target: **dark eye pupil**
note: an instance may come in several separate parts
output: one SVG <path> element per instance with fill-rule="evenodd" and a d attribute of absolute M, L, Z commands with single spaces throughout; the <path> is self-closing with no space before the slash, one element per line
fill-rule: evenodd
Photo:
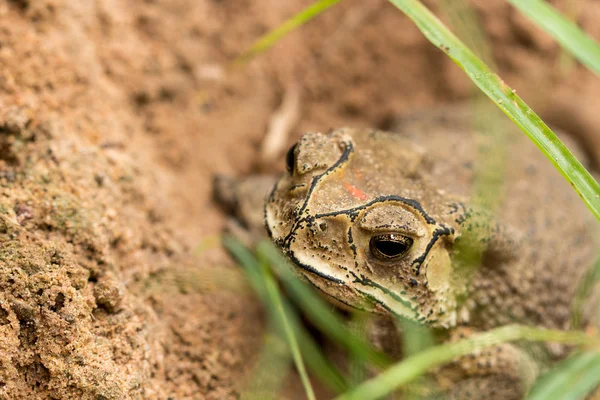
<path fill-rule="evenodd" d="M 297 147 L 297 144 L 294 144 L 288 151 L 286 155 L 286 168 L 288 172 L 293 173 L 295 165 L 295 151 Z"/>
<path fill-rule="evenodd" d="M 409 250 L 413 243 L 413 239 L 409 237 L 398 235 L 388 234 L 390 235 L 382 235 L 371 238 L 370 245 L 371 251 L 377 258 L 384 259 L 389 259 L 398 257 L 404 255 Z"/>
<path fill-rule="evenodd" d="M 389 241 L 380 241 L 375 244 L 379 252 L 389 257 L 393 257 L 400 254 L 404 252 L 407 248 L 406 244 Z"/>

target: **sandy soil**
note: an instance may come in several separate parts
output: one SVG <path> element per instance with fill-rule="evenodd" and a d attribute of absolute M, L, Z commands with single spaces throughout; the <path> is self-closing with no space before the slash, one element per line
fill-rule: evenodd
<path fill-rule="evenodd" d="M 228 63 L 263 33 L 311 2 L 307 0 L 281 1 L 154 0 L 134 1 L 0 0 L 0 399 L 236 399 L 261 348 L 264 321 L 259 306 L 224 253 L 214 246 L 199 253 L 196 249 L 220 231 L 224 218 L 211 202 L 210 184 L 213 173 L 241 174 L 257 169 L 258 149 L 272 117 L 284 100 L 297 95 L 299 121 L 293 124 L 291 142 L 304 130 L 325 130 L 339 125 L 386 126 L 399 112 L 467 98 L 473 90 L 461 71 L 438 50 L 430 46 L 408 19 L 383 0 L 347 0 L 243 68 L 227 70 Z M 501 76 L 552 123 L 581 135 L 593 155 L 600 156 L 600 81 L 564 55 L 555 43 L 500 0 L 473 1 L 489 37 Z M 586 0 L 578 23 L 600 40 L 600 3 Z M 281 169 L 282 163 L 273 161 L 271 168 Z"/>

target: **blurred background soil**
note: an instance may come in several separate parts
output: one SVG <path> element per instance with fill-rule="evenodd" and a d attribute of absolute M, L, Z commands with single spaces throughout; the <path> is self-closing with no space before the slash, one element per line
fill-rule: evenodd
<path fill-rule="evenodd" d="M 264 321 L 258 304 L 223 251 L 211 243 L 223 225 L 223 216 L 211 201 L 211 178 L 216 172 L 237 175 L 257 170 L 261 141 L 283 103 L 283 125 L 291 131 L 290 143 L 306 130 L 325 130 L 343 125 L 385 127 L 399 114 L 412 109 L 465 100 L 473 93 L 470 83 L 450 60 L 427 42 L 409 20 L 384 0 L 346 0 L 244 67 L 228 70 L 229 63 L 261 35 L 312 1 L 306 0 L 133 0 L 0 0 L 0 399 L 236 399 L 263 344 Z M 592 154 L 600 152 L 600 81 L 564 54 L 555 43 L 501 0 L 472 0 L 487 34 L 501 77 L 551 123 L 578 134 Z M 596 38 L 600 40 L 600 2 L 554 2 Z M 259 167 L 280 170 L 284 163 L 271 159 Z"/>

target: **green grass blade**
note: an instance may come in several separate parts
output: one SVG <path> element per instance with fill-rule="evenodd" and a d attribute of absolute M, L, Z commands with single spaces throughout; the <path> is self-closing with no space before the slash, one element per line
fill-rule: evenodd
<path fill-rule="evenodd" d="M 253 44 L 251 48 L 237 58 L 234 62 L 234 64 L 243 64 L 247 62 L 257 55 L 269 49 L 279 40 L 284 36 L 293 30 L 301 26 L 328 9 L 341 1 L 342 0 L 319 0 L 295 15 L 286 21 L 276 29 L 269 32 L 260 38 Z"/>
<path fill-rule="evenodd" d="M 242 266 L 250 284 L 259 297 L 261 301 L 264 304 L 268 302 L 268 296 L 265 284 L 263 279 L 258 261 L 254 256 L 243 244 L 233 237 L 227 236 L 223 238 L 223 245 L 227 251 L 229 251 L 238 261 Z"/>
<path fill-rule="evenodd" d="M 242 400 L 265 399 L 274 398 L 274 391 L 280 387 L 287 364 L 287 357 L 288 349 L 281 349 L 281 339 L 277 336 L 267 336 L 271 341 L 269 348 L 264 349 L 252 375 L 252 381 L 250 385 L 242 391 L 241 396 Z M 264 281 L 258 261 L 254 256 L 246 247 L 233 237 L 223 237 L 223 245 L 238 261 L 243 268 L 247 278 L 250 284 L 259 297 L 263 304 L 269 304 L 269 296 L 265 280 Z M 277 330 L 282 331 L 281 322 L 276 317 L 276 311 L 271 308 L 269 311 L 271 316 L 270 322 L 271 330 Z M 276 372 L 270 370 L 275 365 L 277 368 Z"/>
<path fill-rule="evenodd" d="M 542 341 L 566 343 L 573 345 L 583 345 L 598 344 L 599 339 L 589 336 L 582 332 L 574 331 L 567 332 L 522 326 L 509 325 L 475 335 L 469 338 L 450 343 L 447 343 L 427 349 L 407 358 L 391 367 L 370 380 L 365 382 L 353 390 L 336 398 L 335 400 L 367 400 L 381 398 L 422 375 L 432 368 L 446 363 L 465 355 L 484 348 L 515 340 Z"/>
<path fill-rule="evenodd" d="M 563 400 L 574 400 L 585 399 L 600 383 L 600 352 L 594 351 L 577 353 L 556 365 L 551 371 L 539 378 L 525 400 L 544 400 L 548 399 Z"/>
<path fill-rule="evenodd" d="M 469 77 L 514 123 L 520 127 L 574 188 L 595 216 L 600 220 L 600 186 L 582 165 L 539 117 L 527 105 L 522 99 L 495 74 L 470 50 L 438 19 L 421 3 L 417 0 L 388 0 L 407 15 L 417 26 L 427 38 L 431 42 L 443 51 L 465 71 Z"/>
<path fill-rule="evenodd" d="M 331 310 L 331 306 L 318 297 L 313 291 L 297 278 L 291 270 L 287 261 L 271 243 L 265 240 L 257 245 L 257 252 L 268 259 L 277 275 L 288 290 L 290 295 L 303 310 L 314 324 L 337 343 L 345 347 L 358 357 L 367 360 L 380 367 L 385 367 L 391 364 L 389 357 L 375 350 L 369 343 L 355 335 L 351 335 L 343 322 Z"/>
<path fill-rule="evenodd" d="M 474 8 L 465 0 L 441 0 L 439 3 L 440 10 L 448 19 L 450 26 L 459 38 L 464 41 L 467 46 L 474 51 L 477 56 L 485 62 L 488 66 L 495 67 L 492 52 L 487 35 L 482 25 L 480 17 Z M 476 91 L 481 94 L 479 90 Z"/>
<path fill-rule="evenodd" d="M 434 344 L 434 339 L 431 331 L 428 327 L 406 319 L 399 319 L 398 321 L 403 333 L 402 341 L 403 345 L 403 354 L 406 356 L 410 356 L 433 346 Z"/>
<path fill-rule="evenodd" d="M 582 280 L 575 295 L 573 302 L 571 320 L 571 328 L 575 329 L 579 329 L 581 326 L 583 311 L 587 300 L 588 300 L 595 285 L 600 283 L 600 258 L 598 258 L 595 263 L 586 274 Z"/>
<path fill-rule="evenodd" d="M 363 358 L 351 352 L 348 357 L 347 366 L 349 381 L 352 388 L 356 386 L 368 378 L 368 364 L 364 362 Z M 368 331 L 372 316 L 365 313 L 356 312 L 351 314 L 350 320 L 348 324 L 348 329 L 351 334 L 363 339 L 367 338 L 369 333 Z"/>
<path fill-rule="evenodd" d="M 284 338 L 269 332 L 265 337 L 265 342 L 258 361 L 253 367 L 247 386 L 242 388 L 240 395 L 241 400 L 264 400 L 275 399 L 277 394 L 280 390 L 290 369 L 290 356 L 287 344 Z M 277 328 L 273 327 L 268 330 L 273 331 Z"/>
<path fill-rule="evenodd" d="M 574 23 L 566 18 L 559 12 L 546 2 L 541 0 L 508 0 L 511 4 L 549 34 L 567 50 L 572 53 L 575 57 L 592 71 L 600 75 L 600 45 L 591 37 L 584 32 Z"/>
<path fill-rule="evenodd" d="M 292 318 L 293 314 L 288 314 L 293 321 L 292 325 L 297 334 L 300 349 L 305 358 L 307 365 L 315 376 L 328 387 L 337 393 L 345 392 L 350 386 L 349 382 L 330 361 L 323 355 L 322 350 L 307 331 L 305 327 L 300 322 L 297 317 Z"/>
<path fill-rule="evenodd" d="M 267 263 L 261 263 L 261 269 L 268 297 L 275 310 L 277 311 L 277 316 L 281 322 L 289 346 L 298 372 L 305 390 L 308 400 L 316 400 L 313 389 L 308 376 L 295 333 L 290 323 L 276 282 L 271 275 Z"/>
<path fill-rule="evenodd" d="M 317 345 L 301 323 L 298 316 L 291 308 L 289 304 L 280 298 L 286 322 L 296 334 L 298 346 L 301 352 L 305 356 L 307 364 L 317 377 L 330 388 L 338 393 L 348 389 L 349 385 L 344 377 L 323 355 Z M 273 279 L 268 275 L 263 274 L 262 267 L 254 255 L 241 243 L 233 237 L 225 237 L 222 244 L 238 261 L 243 268 L 250 283 L 269 313 L 272 323 L 285 335 L 284 319 L 280 318 L 279 312 L 275 306 L 277 302 L 272 301 L 272 289 L 268 289 L 268 281 Z M 248 389 L 248 394 L 254 393 L 256 388 L 252 387 Z M 274 382 L 269 384 L 273 386 Z"/>
<path fill-rule="evenodd" d="M 329 360 L 326 359 L 321 350 L 302 323 L 298 315 L 292 308 L 288 302 L 282 299 L 283 308 L 289 325 L 297 338 L 299 349 L 305 360 L 307 365 L 320 380 L 331 389 L 338 393 L 348 390 L 349 384 L 346 379 Z M 284 331 L 285 326 L 279 326 L 280 331 Z M 278 322 L 283 322 L 278 317 Z"/>

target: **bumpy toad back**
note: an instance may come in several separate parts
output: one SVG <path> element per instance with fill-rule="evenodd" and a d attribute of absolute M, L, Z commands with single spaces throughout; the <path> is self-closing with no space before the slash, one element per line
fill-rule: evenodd
<path fill-rule="evenodd" d="M 471 117 L 466 109 L 455 108 L 414 116 L 402 121 L 394 133 L 371 130 L 339 129 L 328 134 L 308 133 L 289 151 L 287 158 L 288 173 L 279 180 L 266 205 L 266 222 L 271 237 L 288 255 L 301 273 L 317 288 L 347 306 L 382 313 L 392 313 L 438 327 L 451 327 L 463 323 L 482 329 L 513 322 L 560 328 L 568 328 L 573 297 L 579 282 L 594 259 L 593 229 L 596 225 L 589 212 L 569 185 L 529 141 L 521 133 L 508 136 L 503 184 L 497 187 L 500 204 L 494 215 L 476 206 L 480 202 L 470 198 L 475 178 L 477 147 L 487 138 L 474 132 Z M 474 269 L 468 254 L 480 255 Z"/>

